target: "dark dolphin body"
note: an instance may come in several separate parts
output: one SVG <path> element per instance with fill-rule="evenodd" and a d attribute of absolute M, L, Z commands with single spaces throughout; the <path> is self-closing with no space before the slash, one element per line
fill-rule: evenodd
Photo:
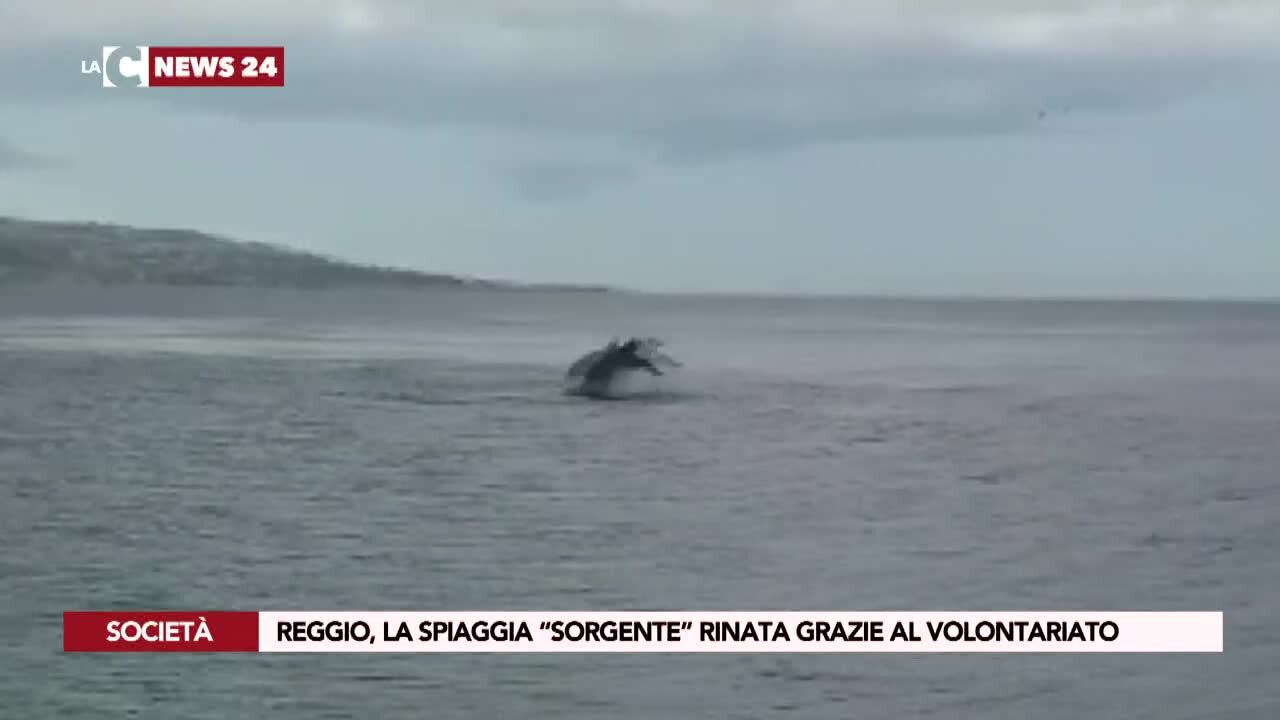
<path fill-rule="evenodd" d="M 663 375 L 654 359 L 679 367 L 677 362 L 653 349 L 662 343 L 654 339 L 643 341 L 634 338 L 620 345 L 615 339 L 603 348 L 584 355 L 572 364 L 565 377 L 573 384 L 568 390 L 573 394 L 597 398 L 607 398 L 612 397 L 609 391 L 613 381 L 619 372 L 627 370 L 644 370 L 655 376 Z"/>
<path fill-rule="evenodd" d="M 583 378 L 591 367 L 595 364 L 608 352 L 618 347 L 618 343 L 616 339 L 603 348 L 591 352 L 584 355 L 572 364 L 567 372 L 566 377 L 570 379 L 576 379 Z"/>

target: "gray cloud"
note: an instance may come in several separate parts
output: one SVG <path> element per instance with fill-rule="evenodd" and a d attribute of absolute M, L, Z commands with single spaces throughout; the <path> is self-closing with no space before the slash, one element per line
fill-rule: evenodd
<path fill-rule="evenodd" d="M 628 166 L 620 163 L 551 161 L 531 163 L 517 167 L 511 173 L 511 177 L 518 190 L 528 199 L 541 202 L 555 201 L 578 196 L 598 188 L 625 183 L 633 179 L 634 171 Z"/>
<path fill-rule="evenodd" d="M 116 42 L 277 42 L 287 45 L 287 87 L 282 90 L 210 91 L 144 91 L 111 99 L 169 103 L 188 109 L 262 119 L 357 118 L 404 124 L 491 128 L 516 132 L 604 138 L 670 162 L 687 163 L 817 143 L 920 137 L 952 137 L 1040 131 L 1036 113 L 1043 107 L 1071 106 L 1078 115 L 1141 112 L 1211 92 L 1224 92 L 1273 79 L 1280 15 L 1266 0 L 1213 4 L 1200 2 L 1128 3 L 1123 11 L 1099 0 L 953 3 L 919 0 L 909 5 L 869 2 L 841 5 L 730 3 L 694 11 L 693 6 L 586 2 L 501 3 L 380 1 L 350 3 L 328 18 L 298 2 L 276 2 L 257 31 L 182 33 L 184 19 L 203 7 L 200 28 L 228 28 L 249 3 L 232 3 L 221 10 L 179 2 L 167 15 L 150 16 L 147 37 L 96 38 Z M 56 44 L 15 46 L 31 73 L 0 80 L 0 91 L 35 93 L 83 80 L 79 95 L 101 97 L 102 90 L 67 71 L 84 49 Z M 572 180 L 531 182 L 566 188 L 597 184 L 589 171 Z M 61 40 L 85 37 L 68 16 L 58 15 Z M 528 188 L 536 170 L 516 181 Z"/>
<path fill-rule="evenodd" d="M 0 139 L 0 172 L 10 170 L 31 170 L 46 169 L 58 166 L 60 164 L 56 159 L 28 152 Z"/>

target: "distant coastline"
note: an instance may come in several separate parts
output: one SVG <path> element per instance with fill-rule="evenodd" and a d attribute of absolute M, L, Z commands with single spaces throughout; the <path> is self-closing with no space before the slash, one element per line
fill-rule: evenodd
<path fill-rule="evenodd" d="M 49 221 L 0 216 L 0 290 L 28 287 L 235 287 L 277 289 L 468 289 L 497 291 L 604 294 L 688 300 L 763 301 L 810 303 L 853 300 L 872 303 L 978 304 L 1059 304 L 1080 307 L 1095 305 L 1201 304 L 1274 305 L 1280 302 L 1280 296 L 1023 295 L 981 295 L 914 293 L 806 293 L 723 291 L 662 291 L 616 286 L 563 283 L 526 283 L 363 264 L 266 243 L 241 241 L 196 230 L 144 227 L 87 221 Z"/>
<path fill-rule="evenodd" d="M 0 216 L 0 286 L 43 284 L 54 282 L 97 286 L 248 287 L 315 289 L 349 287 L 418 288 L 466 288 L 517 291 L 523 290 L 603 293 L 617 290 L 603 286 L 565 284 L 525 284 L 355 263 L 260 242 L 245 242 L 188 229 L 144 228 L 111 223 L 33 220 Z"/>

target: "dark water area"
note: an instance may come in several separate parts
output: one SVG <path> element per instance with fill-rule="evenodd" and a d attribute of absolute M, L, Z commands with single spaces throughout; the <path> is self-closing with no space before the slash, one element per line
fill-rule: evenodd
<path fill-rule="evenodd" d="M 1280 305 L 1260 303 L 986 302 L 668 297 L 558 293 L 176 290 L 18 291 L 0 290 L 0 570 L 5 592 L 0 608 L 0 717 L 175 718 L 623 717 L 646 718 L 1280 718 L 1280 635 L 1271 622 L 1280 582 L 1280 432 Z M 61 611 L 88 608 L 428 610 L 1224 610 L 1227 624 L 1224 655 L 306 655 L 262 656 L 62 655 Z M 564 395 L 559 381 L 570 361 L 616 335 L 658 335 L 684 366 L 627 402 L 596 402 Z"/>

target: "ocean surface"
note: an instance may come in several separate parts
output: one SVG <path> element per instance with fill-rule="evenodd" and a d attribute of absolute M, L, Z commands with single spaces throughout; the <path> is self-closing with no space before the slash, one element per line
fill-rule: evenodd
<path fill-rule="evenodd" d="M 1280 305 L 1229 303 L 918 302 L 889 300 L 684 298 L 583 294 L 158 289 L 7 291 L 0 297 L 0 718 L 308 719 L 329 718 L 1145 718 L 1167 720 L 1280 718 L 1280 560 Z M 678 655 L 63 655 L 61 611 L 130 608 L 325 610 L 1224 610 L 1227 625 L 1223 655 Z M 658 335 L 684 367 L 621 403 L 565 396 L 560 378 L 573 359 L 618 335 Z"/>

